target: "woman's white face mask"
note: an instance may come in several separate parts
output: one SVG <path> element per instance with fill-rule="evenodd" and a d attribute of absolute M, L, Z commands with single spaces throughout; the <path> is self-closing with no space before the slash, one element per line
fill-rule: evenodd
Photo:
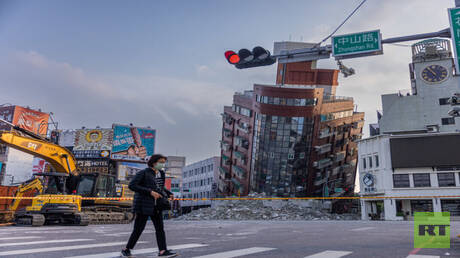
<path fill-rule="evenodd" d="M 165 163 L 156 163 L 154 167 L 155 169 L 160 170 L 164 168 L 165 167 Z"/>

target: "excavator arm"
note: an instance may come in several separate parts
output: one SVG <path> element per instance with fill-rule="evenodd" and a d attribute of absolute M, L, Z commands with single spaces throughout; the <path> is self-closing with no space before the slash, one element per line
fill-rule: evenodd
<path fill-rule="evenodd" d="M 15 199 L 9 208 L 9 210 L 14 211 L 16 211 L 21 201 L 20 197 L 24 197 L 23 196 L 27 191 L 32 190 L 36 190 L 37 194 L 41 194 L 43 190 L 43 185 L 42 181 L 38 178 L 35 178 L 35 179 L 25 182 L 19 186 L 15 196 L 20 198 Z"/>
<path fill-rule="evenodd" d="M 24 152 L 43 159 L 51 164 L 56 171 L 57 172 L 70 174 L 76 170 L 76 164 L 75 159 L 73 155 L 70 151 L 65 148 L 55 144 L 38 138 L 34 138 L 27 136 L 23 136 L 16 132 L 11 131 L 0 131 L 0 144 L 4 144 L 10 147 Z"/>

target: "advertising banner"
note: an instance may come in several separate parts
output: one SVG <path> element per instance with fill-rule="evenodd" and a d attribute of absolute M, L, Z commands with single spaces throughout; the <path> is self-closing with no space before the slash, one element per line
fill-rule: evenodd
<path fill-rule="evenodd" d="M 112 147 L 113 133 L 112 129 L 80 129 L 75 131 L 75 142 L 73 150 L 75 151 L 88 150 L 111 150 Z"/>
<path fill-rule="evenodd" d="M 147 165 L 145 164 L 129 162 L 120 162 L 117 167 L 117 175 L 119 180 L 123 181 L 127 181 L 131 180 L 134 175 L 139 171 L 143 169 L 147 168 Z"/>
<path fill-rule="evenodd" d="M 47 133 L 48 126 L 49 114 L 33 110 L 15 105 L 13 118 L 12 123 L 22 128 L 37 134 L 44 135 L 44 137 Z"/>
<path fill-rule="evenodd" d="M 4 107 L 0 107 L 0 118 L 9 122 L 12 123 L 13 119 L 14 110 L 14 106 L 8 106 Z M 10 126 L 3 123 L 0 123 L 0 130 L 10 130 Z"/>
<path fill-rule="evenodd" d="M 154 152 L 155 139 L 156 131 L 150 128 L 145 128 L 133 127 L 121 125 L 113 125 L 113 134 L 112 159 L 120 160 L 135 161 L 146 161 Z"/>
<path fill-rule="evenodd" d="M 76 159 L 89 159 L 104 158 L 108 158 L 110 155 L 110 151 L 108 150 L 74 150 L 72 151 Z"/>
<path fill-rule="evenodd" d="M 40 158 L 35 157 L 33 161 L 33 166 L 32 170 L 33 174 L 36 174 L 45 172 L 45 169 L 48 163 L 44 160 Z"/>

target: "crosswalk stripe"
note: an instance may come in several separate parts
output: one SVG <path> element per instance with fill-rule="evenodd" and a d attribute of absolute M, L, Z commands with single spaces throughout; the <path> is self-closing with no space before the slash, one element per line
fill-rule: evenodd
<path fill-rule="evenodd" d="M 118 252 L 101 253 L 90 255 L 75 256 L 69 257 L 64 257 L 67 258 L 103 258 L 118 257 L 120 254 L 121 250 Z M 201 247 L 209 246 L 208 245 L 202 244 L 182 244 L 184 245 L 180 245 L 168 246 L 168 249 L 178 250 L 183 249 Z M 158 252 L 158 248 L 146 248 L 144 249 L 132 250 L 132 254 L 136 255 L 150 253 L 154 253 Z"/>
<path fill-rule="evenodd" d="M 361 227 L 363 228 L 359 228 L 351 229 L 351 231 L 363 231 L 367 230 L 374 229 L 374 227 Z"/>
<path fill-rule="evenodd" d="M 276 248 L 255 247 L 254 247 L 250 248 L 236 250 L 216 253 L 202 256 L 194 257 L 195 258 L 213 258 L 217 257 L 222 258 L 230 258 L 235 257 L 252 254 L 268 251 L 276 249 Z"/>
<path fill-rule="evenodd" d="M 53 247 L 41 248 L 29 249 L 17 250 L 0 252 L 0 257 L 4 256 L 25 254 L 38 253 L 46 252 L 59 251 L 71 250 L 89 248 L 104 247 L 113 246 L 124 245 L 127 243 L 125 242 L 113 242 L 111 243 L 90 244 L 86 245 L 77 245 L 67 246 Z M 149 243 L 146 241 L 141 241 L 137 243 Z"/>
<path fill-rule="evenodd" d="M 406 257 L 409 258 L 440 258 L 440 256 L 426 255 L 420 255 L 412 254 Z"/>
<path fill-rule="evenodd" d="M 53 240 L 39 241 L 25 242 L 7 243 L 3 243 L 2 242 L 1 247 L 10 246 L 30 245 L 37 244 L 57 243 L 74 242 L 91 241 L 95 239 L 64 239 L 62 240 Z"/>
<path fill-rule="evenodd" d="M 334 251 L 328 250 L 326 251 L 308 256 L 304 257 L 307 258 L 337 258 L 345 256 L 350 254 L 353 252 L 347 251 Z"/>
<path fill-rule="evenodd" d="M 21 237 L 10 237 L 0 238 L 0 240 L 9 240 L 24 239 L 29 239 L 38 238 L 42 238 L 39 236 L 25 236 Z"/>

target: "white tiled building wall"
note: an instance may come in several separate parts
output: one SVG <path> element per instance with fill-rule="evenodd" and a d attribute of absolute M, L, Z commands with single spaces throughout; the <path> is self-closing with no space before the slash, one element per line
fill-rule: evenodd
<path fill-rule="evenodd" d="M 182 171 L 182 198 L 210 198 L 214 197 L 217 190 L 218 171 L 220 159 L 219 157 L 213 157 L 192 164 L 184 167 Z M 184 207 L 189 206 L 193 206 L 210 205 L 212 201 L 206 200 L 201 200 L 199 201 L 182 201 L 181 206 Z"/>

